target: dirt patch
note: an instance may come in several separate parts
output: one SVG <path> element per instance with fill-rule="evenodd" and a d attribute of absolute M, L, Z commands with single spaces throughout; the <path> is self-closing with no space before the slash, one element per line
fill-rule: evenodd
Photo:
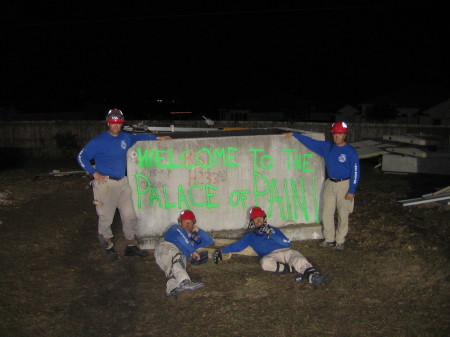
<path fill-rule="evenodd" d="M 446 336 L 450 323 L 450 262 L 450 207 L 436 203 L 419 206 L 404 207 L 395 200 L 416 197 L 450 185 L 450 177 L 419 175 L 388 175 L 376 170 L 369 161 L 363 164 L 362 180 L 358 191 L 355 212 L 351 217 L 350 231 L 345 252 L 317 248 L 317 241 L 294 242 L 293 247 L 300 250 L 318 269 L 334 272 L 334 281 L 326 287 L 315 290 L 308 284 L 296 282 L 293 275 L 275 275 L 261 270 L 256 257 L 234 256 L 218 265 L 209 264 L 188 268 L 193 281 L 205 282 L 206 286 L 181 298 L 168 301 L 165 296 L 165 277 L 154 261 L 153 254 L 147 259 L 123 257 L 124 242 L 117 216 L 113 226 L 117 250 L 121 255 L 117 262 L 108 262 L 96 239 L 96 216 L 87 177 L 79 176 L 34 178 L 36 174 L 46 172 L 45 168 L 0 171 L 0 273 L 0 336 Z M 75 165 L 66 169 L 77 169 Z"/>

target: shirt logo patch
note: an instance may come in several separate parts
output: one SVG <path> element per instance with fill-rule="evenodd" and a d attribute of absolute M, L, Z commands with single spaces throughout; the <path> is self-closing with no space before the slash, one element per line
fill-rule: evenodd
<path fill-rule="evenodd" d="M 346 156 L 345 154 L 341 154 L 338 159 L 338 161 L 342 163 L 346 162 Z"/>
<path fill-rule="evenodd" d="M 126 149 L 126 144 L 125 140 L 122 140 L 121 143 L 121 147 L 122 149 Z"/>

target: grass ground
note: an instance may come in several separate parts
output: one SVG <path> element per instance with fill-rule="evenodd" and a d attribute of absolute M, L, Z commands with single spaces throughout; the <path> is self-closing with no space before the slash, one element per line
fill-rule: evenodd
<path fill-rule="evenodd" d="M 108 262 L 96 239 L 96 217 L 87 178 L 83 176 L 33 178 L 37 173 L 48 172 L 43 168 L 30 168 L 0 171 L 0 336 L 286 336 L 447 336 L 450 325 L 450 207 L 439 204 L 407 207 L 400 206 L 395 200 L 418 196 L 449 185 L 449 177 L 397 175 L 386 175 L 374 169 L 369 162 L 364 167 L 345 252 L 318 248 L 315 240 L 293 243 L 293 248 L 299 250 L 320 270 L 334 272 L 334 280 L 328 286 L 315 290 L 309 284 L 296 282 L 294 275 L 277 275 L 261 271 L 257 257 L 235 256 L 217 265 L 210 263 L 199 266 L 188 266 L 192 281 L 205 282 L 205 287 L 170 302 L 165 297 L 165 277 L 154 261 L 153 252 L 147 259 L 123 257 L 124 242 L 117 218 L 113 225 L 116 236 L 116 247 L 121 256 L 117 262 Z"/>

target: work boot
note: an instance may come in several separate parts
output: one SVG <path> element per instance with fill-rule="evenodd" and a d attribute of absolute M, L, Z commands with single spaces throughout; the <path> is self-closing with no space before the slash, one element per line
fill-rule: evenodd
<path fill-rule="evenodd" d="M 324 240 L 324 241 L 319 244 L 319 247 L 323 248 L 327 248 L 335 246 L 335 243 L 333 242 L 328 242 Z"/>
<path fill-rule="evenodd" d="M 310 276 L 310 281 L 315 289 L 322 285 L 329 283 L 332 279 L 332 274 L 329 272 L 322 275 L 321 276 L 319 272 L 316 272 Z"/>
<path fill-rule="evenodd" d="M 134 256 L 145 257 L 149 255 L 149 254 L 147 251 L 143 250 L 141 250 L 138 246 L 134 245 L 130 246 L 127 246 L 127 247 L 124 254 L 126 256 Z"/>
<path fill-rule="evenodd" d="M 343 251 L 344 249 L 344 243 L 338 243 L 337 245 L 336 243 L 335 249 L 338 250 Z"/>
<path fill-rule="evenodd" d="M 187 290 L 195 290 L 200 288 L 204 286 L 204 284 L 202 283 L 194 283 L 187 279 L 186 279 L 181 282 L 181 284 L 176 288 L 175 288 L 168 293 L 167 296 L 168 297 L 173 297 L 178 295 L 183 292 Z"/>
<path fill-rule="evenodd" d="M 114 247 L 113 246 L 108 249 L 106 249 L 106 251 L 108 258 L 112 261 L 114 261 L 118 259 L 118 256 L 114 249 Z"/>
<path fill-rule="evenodd" d="M 195 290 L 200 288 L 204 286 L 204 284 L 202 283 L 196 283 L 192 282 L 188 279 L 184 279 L 180 284 L 178 288 L 184 290 Z"/>

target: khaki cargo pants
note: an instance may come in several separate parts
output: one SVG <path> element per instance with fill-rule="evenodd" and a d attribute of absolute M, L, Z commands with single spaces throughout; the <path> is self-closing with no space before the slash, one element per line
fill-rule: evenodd
<path fill-rule="evenodd" d="M 338 182 L 334 182 L 327 179 L 325 182 L 324 197 L 324 202 L 322 216 L 322 220 L 324 228 L 324 237 L 327 242 L 336 242 L 337 244 L 341 244 L 345 242 L 345 238 L 348 232 L 349 214 L 353 212 L 354 206 L 354 200 L 345 200 L 345 195 L 347 194 L 349 187 L 349 180 Z M 335 214 L 337 210 L 337 227 L 335 227 Z"/>
<path fill-rule="evenodd" d="M 91 182 L 93 185 L 94 201 L 99 219 L 98 224 L 98 234 L 103 236 L 108 242 L 113 236 L 111 228 L 116 209 L 119 209 L 124 235 L 129 244 L 135 244 L 135 237 L 137 233 L 137 220 L 134 209 L 131 191 L 127 177 L 125 177 L 118 181 L 111 179 L 106 180 L 106 182 L 101 184 L 96 181 Z"/>
<path fill-rule="evenodd" d="M 297 272 L 302 274 L 308 268 L 312 267 L 312 266 L 303 255 L 299 252 L 295 250 L 289 248 L 285 248 L 276 250 L 271 253 L 264 256 L 260 261 L 261 266 L 263 270 L 273 272 L 277 271 L 277 263 L 284 263 L 294 267 Z"/>
<path fill-rule="evenodd" d="M 155 248 L 154 254 L 156 262 L 160 268 L 164 271 L 166 276 L 168 280 L 166 284 L 166 293 L 168 294 L 174 289 L 178 287 L 182 281 L 187 279 L 190 280 L 190 278 L 186 270 L 187 259 L 178 247 L 171 243 L 166 241 L 164 241 Z"/>

